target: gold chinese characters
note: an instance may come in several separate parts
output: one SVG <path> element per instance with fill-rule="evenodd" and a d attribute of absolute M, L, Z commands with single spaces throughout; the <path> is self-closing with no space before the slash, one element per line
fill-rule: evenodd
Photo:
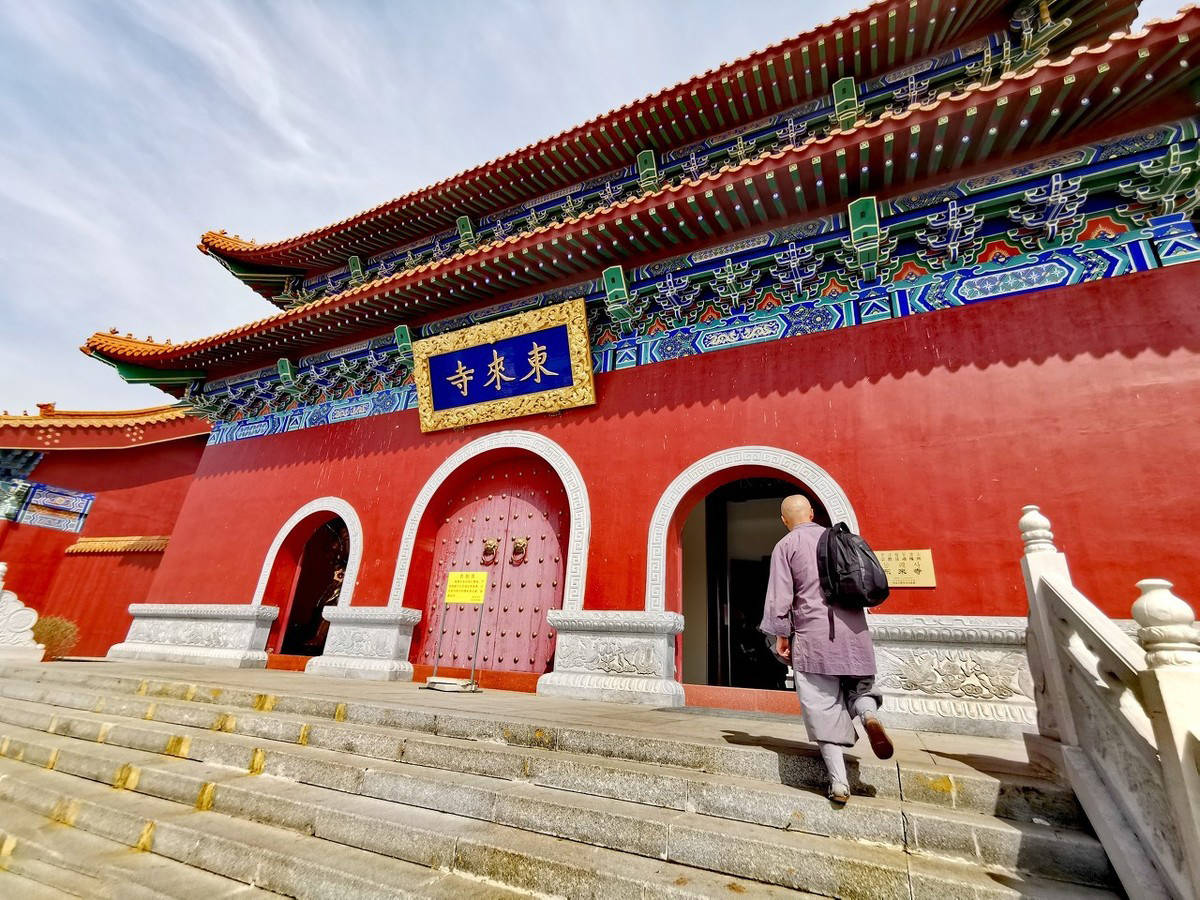
<path fill-rule="evenodd" d="M 467 426 L 512 417 L 552 412 L 596 403 L 584 300 L 577 299 L 452 331 L 414 342 L 414 377 L 423 432 Z M 430 364 L 435 357 L 441 386 L 448 384 L 463 398 L 458 405 L 437 408 Z M 568 371 L 558 363 L 565 353 Z"/>
<path fill-rule="evenodd" d="M 556 377 L 559 373 L 548 369 L 545 364 L 548 358 L 546 346 L 532 341 L 532 347 L 527 356 L 529 370 L 519 381 L 525 381 L 533 377 L 535 384 L 541 384 L 543 375 Z M 491 361 L 488 367 L 488 378 L 483 385 L 493 387 L 497 392 L 502 391 L 503 383 L 517 380 L 515 376 L 511 376 L 506 373 L 506 358 L 493 348 Z M 445 379 L 462 393 L 464 397 L 468 396 L 469 384 L 474 376 L 474 369 L 465 367 L 462 361 L 458 359 L 456 370 Z"/>

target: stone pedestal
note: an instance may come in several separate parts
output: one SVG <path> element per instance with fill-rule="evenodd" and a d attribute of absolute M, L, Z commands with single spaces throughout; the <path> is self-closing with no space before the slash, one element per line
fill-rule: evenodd
<path fill-rule="evenodd" d="M 326 607 L 322 614 L 330 625 L 322 655 L 309 660 L 305 668 L 306 673 L 326 676 L 391 681 L 412 681 L 413 668 L 408 659 L 414 626 L 421 618 L 421 610 L 401 607 L 335 607 Z"/>
<path fill-rule="evenodd" d="M 37 612 L 23 605 L 12 591 L 3 590 L 4 575 L 7 567 L 5 563 L 0 563 L 0 663 L 9 663 L 42 662 L 44 651 L 43 645 L 36 643 L 33 637 L 32 629 L 38 618 Z"/>
<path fill-rule="evenodd" d="M 661 706 L 681 706 L 685 703 L 682 685 L 675 678 L 675 637 L 683 630 L 683 616 L 670 612 L 619 611 L 576 611 L 550 610 L 546 623 L 557 631 L 554 670 L 538 679 L 537 693 L 545 695 Z"/>
<path fill-rule="evenodd" d="M 884 696 L 883 711 L 889 724 L 899 728 L 1011 738 L 1038 731 L 1033 683 L 1025 650 L 1027 619 L 1023 617 L 892 615 L 872 614 L 868 619 L 875 644 L 878 667 L 877 683 Z"/>
<path fill-rule="evenodd" d="M 130 604 L 129 611 L 134 619 L 125 641 L 112 647 L 107 654 L 107 658 L 180 662 L 240 668 L 263 668 L 266 664 L 265 644 L 271 627 L 279 612 L 277 607 L 246 604 Z"/>

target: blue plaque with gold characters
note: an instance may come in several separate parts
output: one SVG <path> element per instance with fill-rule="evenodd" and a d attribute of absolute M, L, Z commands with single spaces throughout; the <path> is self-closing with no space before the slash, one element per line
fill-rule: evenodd
<path fill-rule="evenodd" d="M 584 301 L 579 299 L 413 342 L 414 370 L 421 430 L 427 432 L 589 405 L 596 402 Z"/>

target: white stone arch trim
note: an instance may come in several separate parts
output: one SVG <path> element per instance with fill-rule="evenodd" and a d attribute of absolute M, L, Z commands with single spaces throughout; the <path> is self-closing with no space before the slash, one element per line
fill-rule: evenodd
<path fill-rule="evenodd" d="M 327 496 L 312 500 L 300 508 L 282 525 L 271 544 L 263 564 L 251 605 L 261 605 L 277 554 L 283 542 L 301 521 L 316 512 L 325 511 L 335 514 L 343 520 L 347 527 L 349 546 L 346 569 L 336 605 L 341 607 L 350 605 L 361 561 L 363 546 L 363 531 L 359 517 L 353 507 L 345 500 L 337 497 Z"/>
<path fill-rule="evenodd" d="M 570 526 L 562 610 L 582 611 L 591 527 L 590 503 L 586 486 L 577 465 L 563 448 L 545 436 L 530 431 L 510 430 L 481 437 L 460 448 L 445 460 L 429 478 L 415 499 L 404 528 L 388 603 L 388 607 L 400 607 L 402 603 L 419 526 L 435 494 L 452 473 L 474 457 L 499 449 L 513 448 L 527 451 L 542 458 L 551 465 L 565 488 L 570 511 Z"/>
<path fill-rule="evenodd" d="M 692 464 L 674 479 L 660 498 L 652 516 L 648 535 L 645 611 L 664 612 L 666 584 L 665 572 L 667 539 L 670 523 L 680 502 L 694 486 L 718 471 L 749 466 L 756 466 L 774 469 L 802 483 L 812 490 L 827 510 L 833 522 L 845 521 L 852 531 L 858 532 L 857 518 L 847 495 L 829 473 L 809 459 L 784 449 L 765 446 L 741 446 L 712 453 Z"/>

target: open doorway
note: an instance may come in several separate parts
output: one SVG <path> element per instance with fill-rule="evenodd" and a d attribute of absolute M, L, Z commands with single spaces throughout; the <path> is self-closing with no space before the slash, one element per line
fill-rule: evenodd
<path fill-rule="evenodd" d="M 317 514 L 296 527 L 281 547 L 275 561 L 265 601 L 282 607 L 267 648 L 284 655 L 315 656 L 322 653 L 328 626 L 322 615 L 324 607 L 337 603 L 345 577 L 351 547 L 346 522 L 337 515 Z M 282 626 L 282 635 L 276 634 Z"/>
<path fill-rule="evenodd" d="M 695 507 L 684 524 L 682 536 L 683 576 L 683 611 L 687 625 L 683 638 L 682 679 L 685 683 L 764 690 L 786 689 L 787 668 L 775 659 L 758 629 L 761 620 L 772 549 L 785 534 L 780 518 L 780 503 L 789 494 L 801 493 L 808 497 L 814 508 L 816 522 L 829 526 L 828 512 L 813 492 L 786 480 L 765 477 L 738 479 L 714 489 Z"/>

